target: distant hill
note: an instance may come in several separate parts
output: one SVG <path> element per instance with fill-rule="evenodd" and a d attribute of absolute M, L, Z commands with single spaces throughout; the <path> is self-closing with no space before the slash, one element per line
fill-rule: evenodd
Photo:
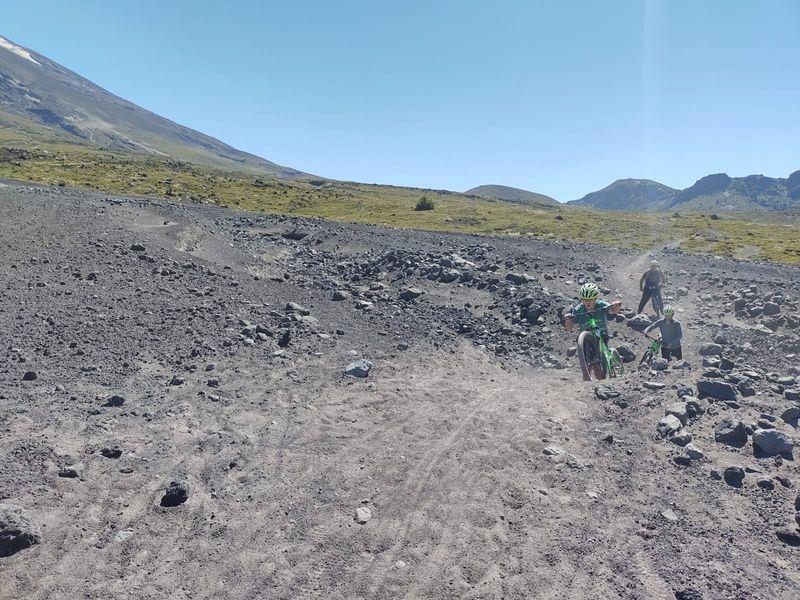
<path fill-rule="evenodd" d="M 678 193 L 672 201 L 672 207 L 683 210 L 750 211 L 800 209 L 800 171 L 796 171 L 787 178 L 772 178 L 761 175 L 752 175 L 744 177 L 733 178 L 724 173 L 709 175 L 700 179 L 693 185 Z"/>
<path fill-rule="evenodd" d="M 800 209 L 800 171 L 796 171 L 787 178 L 772 178 L 760 175 L 733 178 L 724 173 L 714 174 L 703 177 L 690 187 L 683 190 L 677 190 L 651 180 L 629 179 L 618 180 L 601 190 L 589 194 L 568 204 L 609 210 L 644 211 L 667 211 L 672 210 L 695 211 L 770 211 Z"/>
<path fill-rule="evenodd" d="M 590 193 L 578 200 L 567 202 L 571 204 L 609 210 L 650 211 L 664 210 L 679 191 L 652 180 L 644 179 L 621 179 L 598 191 Z"/>
<path fill-rule="evenodd" d="M 236 149 L 214 138 L 161 117 L 111 93 L 34 51 L 19 46 L 0 36 L 0 124 L 2 128 L 0 142 L 6 144 L 43 143 L 73 143 L 116 151 L 146 153 L 219 168 L 243 171 L 286 178 L 300 178 L 308 175 L 295 169 L 278 165 L 262 158 Z"/>
<path fill-rule="evenodd" d="M 560 204 L 557 200 L 545 195 L 517 188 L 499 185 L 483 185 L 471 189 L 464 192 L 464 194 L 477 196 L 485 198 L 497 199 L 520 204 L 546 204 L 555 206 Z"/>

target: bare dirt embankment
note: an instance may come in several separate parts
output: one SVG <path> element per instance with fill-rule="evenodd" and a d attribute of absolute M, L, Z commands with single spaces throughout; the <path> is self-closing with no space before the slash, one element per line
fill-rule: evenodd
<path fill-rule="evenodd" d="M 797 598 L 800 591 L 800 537 L 793 518 L 800 475 L 788 445 L 797 439 L 800 271 L 793 268 L 658 251 L 671 282 L 666 291 L 684 324 L 686 368 L 637 372 L 632 362 L 625 378 L 603 386 L 582 382 L 559 318 L 583 279 L 596 281 L 629 308 L 638 304 L 638 275 L 650 256 L 578 245 L 394 230 L 261 215 L 12 184 L 0 188 L 0 531 L 0 598 L 710 598 Z M 614 341 L 640 355 L 644 345 L 631 311 L 613 325 Z M 360 358 L 372 363 L 367 378 L 346 376 L 345 369 Z"/>

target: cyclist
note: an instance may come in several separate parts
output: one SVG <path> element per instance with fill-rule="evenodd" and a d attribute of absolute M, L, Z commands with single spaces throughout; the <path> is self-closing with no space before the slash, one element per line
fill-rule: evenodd
<path fill-rule="evenodd" d="M 662 357 L 668 360 L 672 355 L 678 360 L 682 360 L 682 351 L 681 347 L 682 331 L 680 323 L 674 319 L 674 311 L 673 307 L 668 305 L 664 309 L 664 318 L 657 321 L 644 329 L 643 333 L 646 335 L 654 328 L 658 327 L 661 333 L 662 345 L 661 349 Z"/>
<path fill-rule="evenodd" d="M 653 260 L 648 271 L 645 272 L 640 279 L 639 285 L 642 292 L 642 297 L 638 307 L 637 313 L 641 313 L 649 299 L 657 294 L 659 301 L 661 297 L 661 286 L 666 283 L 666 278 L 664 274 L 660 269 L 658 261 Z M 660 309 L 661 301 L 654 307 L 656 310 L 656 318 L 660 317 Z"/>
<path fill-rule="evenodd" d="M 611 303 L 599 299 L 599 287 L 594 283 L 587 283 L 581 286 L 579 297 L 582 303 L 572 308 L 566 315 L 564 324 L 566 331 L 571 332 L 575 321 L 581 330 L 586 330 L 591 316 L 593 316 L 604 342 L 608 346 L 609 340 L 607 315 L 614 315 L 620 312 L 622 302 L 618 300 Z M 602 372 L 598 364 L 592 367 L 597 370 L 597 379 L 602 378 Z M 599 350 L 595 344 L 592 350 L 595 356 L 599 355 Z"/>

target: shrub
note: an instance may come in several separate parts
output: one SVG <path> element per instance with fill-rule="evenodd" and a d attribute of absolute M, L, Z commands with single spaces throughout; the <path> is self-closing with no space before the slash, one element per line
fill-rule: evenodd
<path fill-rule="evenodd" d="M 417 211 L 434 210 L 434 202 L 426 196 L 422 196 L 416 204 L 415 209 Z"/>

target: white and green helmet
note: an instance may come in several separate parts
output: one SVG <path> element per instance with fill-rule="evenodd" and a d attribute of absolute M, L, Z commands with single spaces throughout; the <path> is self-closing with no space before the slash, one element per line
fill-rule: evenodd
<path fill-rule="evenodd" d="M 668 305 L 664 307 L 663 312 L 663 313 L 665 317 L 670 316 L 674 316 L 675 311 L 673 307 L 669 305 Z"/>
<path fill-rule="evenodd" d="M 594 283 L 586 283 L 581 286 L 580 291 L 580 300 L 596 300 L 599 296 L 599 290 L 598 286 Z"/>

